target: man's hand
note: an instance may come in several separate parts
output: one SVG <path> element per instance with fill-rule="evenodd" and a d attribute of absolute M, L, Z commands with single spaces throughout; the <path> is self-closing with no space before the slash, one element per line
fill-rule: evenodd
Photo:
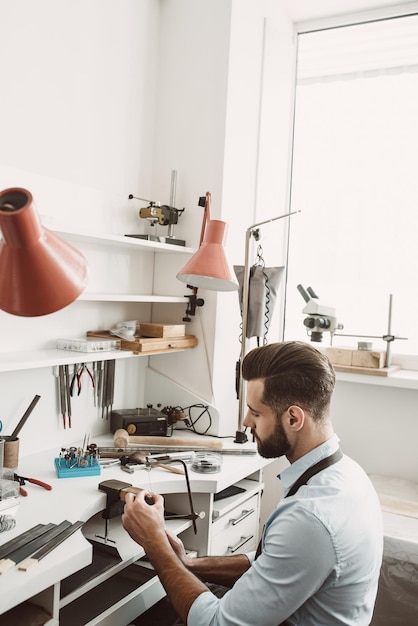
<path fill-rule="evenodd" d="M 148 556 L 162 541 L 168 543 L 165 529 L 164 512 L 164 500 L 162 496 L 157 494 L 152 494 L 154 504 L 147 503 L 146 499 L 149 499 L 149 494 L 145 489 L 137 494 L 127 493 L 125 497 L 125 506 L 122 521 L 124 527 L 134 541 L 143 547 Z"/>
<path fill-rule="evenodd" d="M 179 538 L 179 537 L 166 530 L 167 537 L 174 552 L 179 559 L 186 567 L 190 569 L 190 566 L 193 561 L 193 557 L 188 557 L 183 543 Z"/>
<path fill-rule="evenodd" d="M 123 526 L 133 540 L 142 546 L 152 564 L 172 602 L 174 607 L 184 622 L 187 623 L 187 616 L 191 606 L 197 597 L 208 590 L 206 586 L 186 569 L 182 559 L 187 559 L 182 542 L 167 534 L 164 517 L 164 501 L 162 495 L 152 494 L 154 504 L 148 504 L 146 499 L 149 494 L 144 490 L 135 495 L 131 493 L 125 493 L 125 508 L 122 517 Z"/>

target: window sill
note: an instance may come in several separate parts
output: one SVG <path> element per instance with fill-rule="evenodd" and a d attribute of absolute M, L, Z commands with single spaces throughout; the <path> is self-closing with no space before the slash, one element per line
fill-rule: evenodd
<path fill-rule="evenodd" d="M 342 382 L 380 386 L 418 390 L 418 371 L 413 370 L 399 369 L 387 376 L 378 376 L 367 374 L 340 372 L 336 372 L 336 378 L 337 382 Z"/>

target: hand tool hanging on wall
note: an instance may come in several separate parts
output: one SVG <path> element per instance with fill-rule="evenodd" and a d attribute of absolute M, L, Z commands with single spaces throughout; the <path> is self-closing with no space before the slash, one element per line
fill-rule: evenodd
<path fill-rule="evenodd" d="M 101 411 L 102 418 L 109 419 L 109 415 L 113 405 L 114 399 L 115 368 L 115 361 L 113 358 L 112 360 L 104 361 L 103 374 L 101 405 L 102 413 Z"/>
<path fill-rule="evenodd" d="M 75 364 L 73 374 L 69 387 L 69 391 L 71 398 L 75 393 L 75 385 L 77 385 L 77 395 L 79 396 L 81 392 L 82 386 L 82 378 L 84 373 L 86 373 L 90 379 L 93 390 L 93 395 L 95 398 L 95 380 L 94 376 L 88 367 L 84 362 L 80 364 Z"/>
<path fill-rule="evenodd" d="M 68 396 L 66 388 L 65 379 L 64 366 L 59 364 L 58 369 L 58 379 L 59 393 L 60 413 L 63 420 L 63 424 L 64 430 L 67 426 L 67 402 Z"/>
<path fill-rule="evenodd" d="M 103 371 L 104 365 L 103 361 L 99 361 L 95 363 L 96 369 L 95 375 L 96 383 L 96 391 L 97 407 L 101 407 L 102 394 L 103 380 Z"/>
<path fill-rule="evenodd" d="M 70 383 L 69 378 L 69 367 L 68 365 L 64 365 L 64 383 L 65 387 L 66 405 L 68 420 L 68 425 L 70 429 L 72 425 L 71 420 L 72 416 L 70 391 L 69 387 Z"/>
<path fill-rule="evenodd" d="M 90 379 L 93 392 L 94 407 L 96 406 L 97 390 L 96 378 L 95 374 L 96 370 L 93 369 L 94 373 L 89 369 L 88 364 L 84 363 L 74 364 L 71 377 L 68 365 L 60 365 L 58 368 L 54 367 L 54 373 L 58 381 L 59 413 L 62 417 L 64 428 L 71 428 L 72 424 L 72 407 L 71 398 L 75 395 L 80 396 L 82 387 L 83 374 L 86 374 L 85 379 Z M 110 395 L 111 401 L 113 404 L 113 390 Z M 108 382 L 112 382 L 112 377 L 110 377 Z M 97 371 L 101 372 L 101 369 Z"/>

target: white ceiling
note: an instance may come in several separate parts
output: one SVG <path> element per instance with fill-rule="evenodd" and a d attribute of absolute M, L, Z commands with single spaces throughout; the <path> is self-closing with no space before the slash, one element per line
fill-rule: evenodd
<path fill-rule="evenodd" d="M 404 0 L 279 0 L 282 4 L 286 11 L 292 21 L 297 22 L 344 14 L 370 10 L 399 5 L 414 5 L 415 10 L 417 7 L 417 2 L 407 2 Z"/>

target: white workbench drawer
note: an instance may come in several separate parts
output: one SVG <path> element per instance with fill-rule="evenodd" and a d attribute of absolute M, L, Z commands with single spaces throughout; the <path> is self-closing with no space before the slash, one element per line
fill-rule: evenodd
<path fill-rule="evenodd" d="M 250 551 L 254 549 L 257 541 L 258 517 L 258 493 L 244 501 L 221 517 L 213 522 L 212 529 L 211 554 L 223 555 L 232 554 L 236 554 Z"/>
<path fill-rule="evenodd" d="M 211 554 L 220 556 L 238 554 L 254 550 L 257 542 L 257 511 L 253 510 L 247 517 L 240 522 L 238 526 L 231 526 L 225 529 L 217 535 L 213 536 L 211 544 Z"/>
<path fill-rule="evenodd" d="M 142 567 L 138 564 L 133 564 L 89 591 L 70 604 L 66 605 L 60 612 L 59 622 L 60 626 L 113 626 L 117 624 L 121 626 L 129 623 L 161 599 L 166 594 L 158 578 L 152 570 Z"/>

